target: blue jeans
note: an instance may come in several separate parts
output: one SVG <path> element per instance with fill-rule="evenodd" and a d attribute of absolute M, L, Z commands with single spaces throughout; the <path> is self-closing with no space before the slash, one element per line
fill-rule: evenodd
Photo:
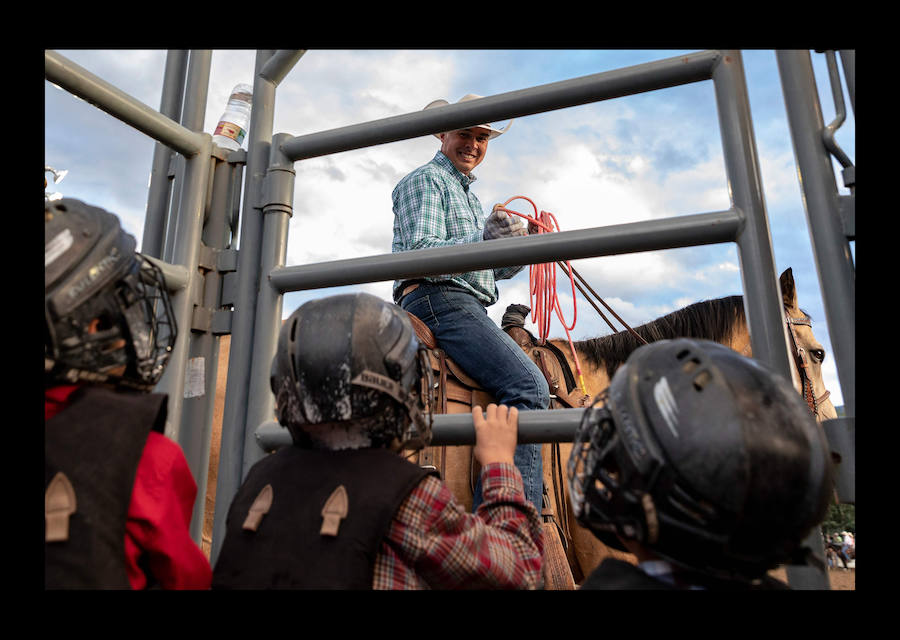
<path fill-rule="evenodd" d="M 483 304 L 469 292 L 449 284 L 424 283 L 400 300 L 400 305 L 423 321 L 432 331 L 440 348 L 470 376 L 495 398 L 498 403 L 524 410 L 543 410 L 549 407 L 549 389 L 545 378 L 536 365 L 512 339 L 489 317 Z M 515 447 L 514 461 L 522 476 L 526 498 L 532 502 L 540 514 L 542 507 L 542 461 L 540 444 L 526 444 Z M 473 510 L 483 501 L 480 477 L 475 488 Z"/>

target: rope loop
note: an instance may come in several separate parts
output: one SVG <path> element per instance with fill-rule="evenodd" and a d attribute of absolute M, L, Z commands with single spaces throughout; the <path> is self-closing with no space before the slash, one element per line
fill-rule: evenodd
<path fill-rule="evenodd" d="M 532 310 L 531 319 L 538 327 L 540 344 L 545 344 L 548 336 L 553 312 L 555 312 L 566 334 L 583 392 L 587 394 L 579 360 L 570 333 L 574 329 L 577 319 L 577 305 L 573 270 L 566 260 L 566 271 L 569 276 L 572 291 L 573 313 L 570 325 L 566 323 L 557 294 L 557 289 L 555 263 L 533 264 L 529 266 L 530 296 Z M 551 233 L 560 230 L 556 217 L 551 212 L 543 211 L 538 212 L 538 206 L 527 196 L 514 196 L 497 208 L 508 214 L 517 215 L 529 221 L 529 235 Z M 527 201 L 533 208 L 534 217 L 506 207 L 512 202 L 519 199 Z"/>

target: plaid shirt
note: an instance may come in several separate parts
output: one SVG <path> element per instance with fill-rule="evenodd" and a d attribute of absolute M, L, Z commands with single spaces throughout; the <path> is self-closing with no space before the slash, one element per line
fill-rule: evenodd
<path fill-rule="evenodd" d="M 373 582 L 373 589 L 536 589 L 542 587 L 542 560 L 543 544 L 540 519 L 534 506 L 524 498 L 521 475 L 513 464 L 494 463 L 485 466 L 482 471 L 484 501 L 475 513 L 469 513 L 457 502 L 445 484 L 433 476 L 426 477 L 403 502 L 394 517 L 376 558 Z"/>
<path fill-rule="evenodd" d="M 469 187 L 476 179 L 474 175 L 467 176 L 460 172 L 442 152 L 438 151 L 429 163 L 413 171 L 398 183 L 392 194 L 394 216 L 392 253 L 428 248 L 460 245 L 482 241 L 486 215 L 479 200 Z M 510 278 L 523 269 L 522 265 L 457 274 L 450 274 L 423 278 L 430 281 L 449 280 L 471 292 L 486 306 L 494 304 L 500 296 L 495 281 Z M 393 290 L 396 303 L 406 281 L 395 281 Z"/>

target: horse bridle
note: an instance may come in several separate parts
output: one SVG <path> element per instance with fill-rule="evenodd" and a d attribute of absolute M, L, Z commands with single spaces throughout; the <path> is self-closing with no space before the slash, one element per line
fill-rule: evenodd
<path fill-rule="evenodd" d="M 787 317 L 786 321 L 792 345 L 794 360 L 800 376 L 802 385 L 801 392 L 809 407 L 816 419 L 819 417 L 819 404 L 825 400 L 830 396 L 830 391 L 826 390 L 822 395 L 817 398 L 814 393 L 812 381 L 808 372 L 808 363 L 806 359 L 806 351 L 800 346 L 794 331 L 794 325 L 812 326 L 811 321 L 807 318 L 799 318 Z"/>

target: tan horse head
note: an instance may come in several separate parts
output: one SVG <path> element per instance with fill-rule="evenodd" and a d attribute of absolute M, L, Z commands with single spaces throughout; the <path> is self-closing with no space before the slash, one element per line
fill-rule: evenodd
<path fill-rule="evenodd" d="M 837 412 L 830 398 L 830 393 L 826 388 L 822 371 L 822 365 L 826 357 L 826 350 L 813 334 L 811 317 L 798 306 L 796 291 L 791 269 L 789 268 L 780 276 L 780 282 L 785 312 L 788 319 L 788 326 L 793 359 L 798 371 L 798 390 L 806 399 L 819 422 L 837 418 Z M 804 384 L 808 385 L 809 389 L 805 388 Z"/>
<path fill-rule="evenodd" d="M 814 334 L 812 328 L 812 321 L 808 314 L 798 306 L 796 288 L 791 269 L 789 268 L 781 274 L 779 281 L 782 294 L 790 354 L 796 375 L 793 381 L 796 389 L 806 400 L 817 421 L 821 422 L 838 417 L 825 384 L 822 369 L 822 364 L 826 357 L 826 351 Z M 749 330 L 745 321 L 735 326 L 735 330 L 729 340 L 723 343 L 742 354 L 752 358 Z"/>

